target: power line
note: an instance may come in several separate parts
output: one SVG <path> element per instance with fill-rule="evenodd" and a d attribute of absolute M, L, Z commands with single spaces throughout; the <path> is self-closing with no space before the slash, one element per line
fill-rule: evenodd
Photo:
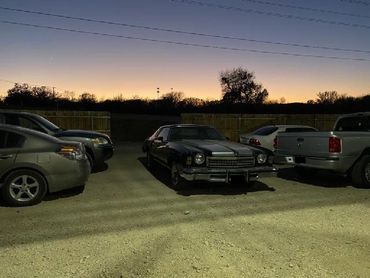
<path fill-rule="evenodd" d="M 346 60 L 355 61 L 370 62 L 370 59 L 360 58 L 355 58 L 335 56 L 316 55 L 310 54 L 305 54 L 285 52 L 265 51 L 266 50 L 251 49 L 228 47 L 221 46 L 215 45 L 210 45 L 193 43 L 189 43 L 176 41 L 163 40 L 147 38 L 127 36 L 112 34 L 72 29 L 42 25 L 38 25 L 34 24 L 24 23 L 9 21 L 0 20 L 0 23 L 16 25 L 38 28 L 53 30 L 70 32 L 84 34 L 94 35 L 99 36 L 120 38 L 125 39 L 142 41 L 178 45 L 203 48 L 235 51 L 242 52 L 247 52 L 264 54 L 268 54 L 299 57 L 316 58 L 328 59 L 337 60 Z"/>
<path fill-rule="evenodd" d="M 260 40 L 248 38 L 237 37 L 227 36 L 215 34 L 209 34 L 197 32 L 184 31 L 180 30 L 139 25 L 117 22 L 102 20 L 95 19 L 82 17 L 74 17 L 66 15 L 50 13 L 20 9 L 4 7 L 0 6 L 0 9 L 11 11 L 33 14 L 68 19 L 91 22 L 103 24 L 114 25 L 132 28 L 137 28 L 149 30 L 154 31 L 160 31 L 172 33 L 191 35 L 195 36 L 208 37 L 220 39 L 225 39 L 251 42 L 258 43 L 277 45 L 290 46 L 296 47 L 318 49 L 339 51 L 348 52 L 366 53 L 370 53 L 370 50 L 364 50 L 344 48 L 315 45 L 304 44 L 283 42 L 278 41 Z"/>
<path fill-rule="evenodd" d="M 370 2 L 365 1 L 361 0 L 341 0 L 339 1 L 346 2 L 353 4 L 356 4 L 369 6 L 370 4 Z"/>
<path fill-rule="evenodd" d="M 194 5 L 205 7 L 217 8 L 222 9 L 239 12 L 248 13 L 252 13 L 262 15 L 271 16 L 296 20 L 305 21 L 323 24 L 328 24 L 348 27 L 359 28 L 370 29 L 370 25 L 366 25 L 362 24 L 352 23 L 337 21 L 327 20 L 315 18 L 299 16 L 290 14 L 284 14 L 273 12 L 264 11 L 253 9 L 245 9 L 238 7 L 221 5 L 219 4 L 204 2 L 192 0 L 170 0 L 173 2 L 181 2 L 185 4 Z"/>
<path fill-rule="evenodd" d="M 300 10 L 304 10 L 313 12 L 317 12 L 329 14 L 333 14 L 338 15 L 355 17 L 366 18 L 370 18 L 370 16 L 357 14 L 347 13 L 329 10 L 323 9 L 306 7 L 279 3 L 267 1 L 255 0 L 242 0 L 240 1 L 246 2 L 250 2 L 265 5 L 275 6 L 279 7 L 296 9 Z"/>

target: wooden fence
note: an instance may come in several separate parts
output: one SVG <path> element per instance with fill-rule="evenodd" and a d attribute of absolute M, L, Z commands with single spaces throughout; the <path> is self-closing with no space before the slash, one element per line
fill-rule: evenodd
<path fill-rule="evenodd" d="M 258 128 L 266 125 L 281 124 L 294 124 L 311 126 L 323 131 L 327 131 L 332 128 L 338 115 L 330 114 L 181 114 L 181 122 L 191 124 L 203 124 L 210 125 L 215 127 L 232 140 L 236 141 L 239 139 L 239 135 L 243 133 L 248 133 Z"/>
<path fill-rule="evenodd" d="M 92 130 L 104 133 L 110 135 L 111 133 L 110 121 L 111 119 L 110 112 L 92 111 L 53 111 L 31 110 L 6 110 L 9 111 L 21 111 L 30 112 L 41 115 L 49 120 L 58 126 L 64 129 L 71 129 Z"/>

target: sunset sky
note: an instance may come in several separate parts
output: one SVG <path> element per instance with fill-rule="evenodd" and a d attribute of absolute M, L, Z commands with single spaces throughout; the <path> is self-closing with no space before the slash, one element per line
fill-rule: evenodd
<path fill-rule="evenodd" d="M 355 1 L 345 0 L 232 0 L 228 1 L 214 0 L 119 0 L 0 0 L 0 95 L 4 96 L 14 82 L 55 87 L 57 92 L 74 91 L 78 95 L 83 92 L 93 93 L 99 98 L 111 98 L 121 94 L 125 98 L 136 96 L 144 98 L 156 98 L 158 86 L 161 94 L 171 91 L 181 91 L 188 97 L 218 99 L 222 96 L 218 76 L 222 70 L 243 67 L 255 73 L 257 79 L 269 92 L 269 99 L 279 99 L 283 97 L 289 102 L 304 102 L 315 97 L 319 91 L 335 90 L 339 93 L 355 96 L 370 94 L 370 0 Z M 202 36 L 137 28 L 132 25 L 202 34 Z M 94 21 L 107 21 L 126 25 L 99 23 Z M 61 16 L 84 18 L 84 20 L 62 18 Z M 26 26 L 18 24 L 31 24 L 45 27 Z M 50 29 L 49 27 L 67 29 L 72 31 Z M 230 37 L 244 39 L 236 40 L 219 37 Z M 48 16 L 29 12 L 49 13 Z M 303 57 L 298 55 L 309 55 L 322 57 Z M 10 9 L 22 9 L 27 12 L 14 11 Z M 254 42 L 250 40 L 265 41 L 270 43 Z M 306 45 L 301 47 L 283 44 Z M 216 35 L 218 38 L 203 35 Z M 79 31 L 96 33 L 87 34 Z"/>

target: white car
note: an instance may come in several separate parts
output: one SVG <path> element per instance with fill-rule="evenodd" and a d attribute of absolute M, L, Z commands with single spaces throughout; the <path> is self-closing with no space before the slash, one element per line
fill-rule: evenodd
<path fill-rule="evenodd" d="M 315 128 L 310 126 L 298 125 L 268 125 L 270 126 L 265 126 L 258 129 L 251 133 L 245 134 L 241 134 L 239 139 L 240 143 L 249 145 L 258 146 L 274 151 L 276 143 L 276 139 L 277 133 L 282 132 L 308 132 L 319 131 Z"/>

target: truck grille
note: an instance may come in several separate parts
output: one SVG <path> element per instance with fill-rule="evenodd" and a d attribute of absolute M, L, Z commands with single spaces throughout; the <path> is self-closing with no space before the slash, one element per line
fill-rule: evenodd
<path fill-rule="evenodd" d="M 244 168 L 253 167 L 255 164 L 255 160 L 253 156 L 248 156 L 244 157 L 208 157 L 207 160 L 207 166 L 210 168 Z"/>

